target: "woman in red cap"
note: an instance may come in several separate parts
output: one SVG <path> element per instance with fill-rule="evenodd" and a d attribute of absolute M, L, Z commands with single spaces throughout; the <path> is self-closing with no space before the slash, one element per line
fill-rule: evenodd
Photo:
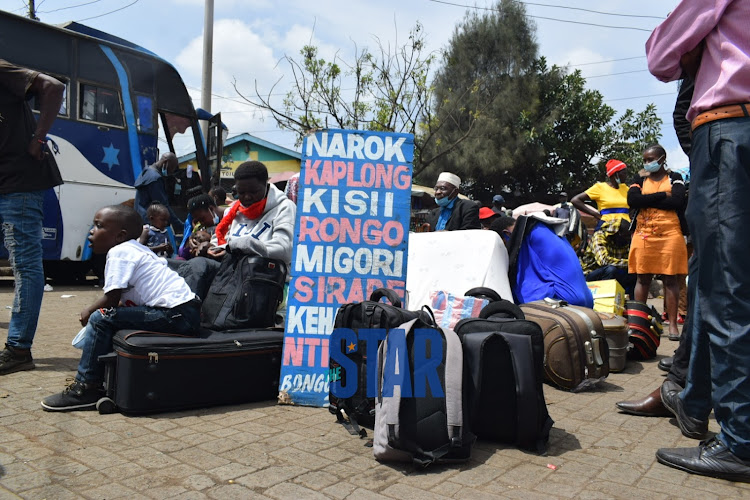
<path fill-rule="evenodd" d="M 606 182 L 598 182 L 588 189 L 574 197 L 571 202 L 579 211 L 595 217 L 598 221 L 596 229 L 600 227 L 602 221 L 623 218 L 629 221 L 629 206 L 627 201 L 628 187 L 626 183 L 627 176 L 625 163 L 615 159 L 610 159 L 606 164 L 606 172 L 607 178 Z M 591 201 L 596 202 L 598 210 L 584 202 Z"/>

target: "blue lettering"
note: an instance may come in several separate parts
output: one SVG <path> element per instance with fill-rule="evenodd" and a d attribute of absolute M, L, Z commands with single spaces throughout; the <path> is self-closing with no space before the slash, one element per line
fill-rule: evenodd
<path fill-rule="evenodd" d="M 265 222 L 264 221 L 263 226 L 259 231 L 254 234 L 252 234 L 252 237 L 259 239 L 260 235 L 268 229 L 271 228 L 271 225 L 267 223 L 269 222 Z"/>
<path fill-rule="evenodd" d="M 247 224 L 239 224 L 238 227 L 237 231 L 231 236 L 235 237 L 239 237 L 242 232 L 247 228 Z"/>
<path fill-rule="evenodd" d="M 356 334 L 353 330 L 344 328 L 337 328 L 332 333 L 330 341 L 332 348 L 330 354 L 331 360 L 340 365 L 345 375 L 332 383 L 331 391 L 336 398 L 345 399 L 351 397 L 355 394 L 357 387 L 357 364 L 346 355 L 356 352 L 358 339 Z M 346 378 L 346 385 L 343 384 Z"/>
<path fill-rule="evenodd" d="M 378 348 L 380 341 L 386 338 L 386 329 L 364 329 L 359 331 L 359 337 L 366 341 L 366 359 L 371 360 L 367 362 L 366 385 L 366 397 L 376 397 L 378 384 L 377 375 Z"/>
<path fill-rule="evenodd" d="M 401 397 L 412 397 L 412 392 L 410 370 L 407 353 L 406 338 L 405 333 L 403 329 L 394 329 L 389 331 L 387 339 L 387 349 L 383 377 L 383 381 L 382 396 L 391 398 L 394 394 L 394 386 L 400 386 L 400 393 Z"/>
<path fill-rule="evenodd" d="M 426 397 L 426 386 L 429 385 L 432 397 L 444 397 L 443 390 L 438 376 L 437 369 L 441 364 L 443 355 L 443 345 L 441 336 L 435 329 L 416 329 L 414 332 L 414 392 L 415 397 Z M 427 358 L 427 346 L 428 340 L 430 346 L 429 351 L 430 355 Z"/>

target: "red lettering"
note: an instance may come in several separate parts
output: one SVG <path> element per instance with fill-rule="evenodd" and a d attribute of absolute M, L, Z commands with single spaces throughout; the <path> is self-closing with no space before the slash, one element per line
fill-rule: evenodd
<path fill-rule="evenodd" d="M 304 242 L 308 236 L 312 242 L 319 242 L 320 238 L 318 237 L 319 227 L 319 221 L 317 217 L 313 216 L 300 216 L 300 225 L 299 242 Z"/>
<path fill-rule="evenodd" d="M 389 189 L 392 187 L 392 183 L 393 165 L 386 166 L 382 164 L 376 164 L 376 178 L 375 183 L 378 188 L 383 187 Z"/>
<path fill-rule="evenodd" d="M 284 352 L 283 365 L 287 367 L 290 363 L 294 366 L 301 366 L 304 349 L 304 338 L 296 339 L 292 337 L 285 337 L 284 342 Z M 295 344 L 295 340 L 299 340 L 299 344 Z"/>
<path fill-rule="evenodd" d="M 405 280 L 386 280 L 386 287 L 395 291 L 402 300 L 405 300 Z"/>
<path fill-rule="evenodd" d="M 305 338 L 304 341 L 305 345 L 309 346 L 307 363 L 309 367 L 315 367 L 315 351 L 316 346 L 320 345 L 320 338 Z"/>
<path fill-rule="evenodd" d="M 382 288 L 383 287 L 383 283 L 381 280 L 377 279 L 367 279 L 366 282 L 366 286 L 365 288 L 367 297 L 370 297 L 373 291 L 378 288 Z"/>
<path fill-rule="evenodd" d="M 404 228 L 402 223 L 398 221 L 388 220 L 382 230 L 382 237 L 386 244 L 390 246 L 396 246 L 400 245 L 403 241 L 404 233 Z M 391 236 L 391 231 L 395 231 L 395 235 Z"/>
<path fill-rule="evenodd" d="M 329 338 L 324 338 L 326 339 L 321 339 L 321 367 L 329 367 Z"/>
<path fill-rule="evenodd" d="M 343 291 L 346 287 L 346 283 L 344 279 L 340 277 L 328 277 L 328 283 L 326 288 L 327 296 L 327 302 L 332 303 L 336 303 L 343 304 L 347 302 L 344 297 Z"/>
<path fill-rule="evenodd" d="M 358 218 L 354 219 L 345 218 L 340 220 L 339 230 L 340 232 L 339 243 L 345 243 L 350 242 L 354 244 L 359 244 L 360 240 L 361 219 Z"/>
<path fill-rule="evenodd" d="M 320 224 L 320 236 L 323 241 L 329 243 L 334 241 L 338 239 L 339 233 L 339 224 L 338 220 L 331 217 L 329 217 L 322 220 Z"/>
<path fill-rule="evenodd" d="M 339 181 L 345 178 L 347 173 L 347 162 L 341 161 L 333 161 L 333 178 L 335 182 L 335 185 L 338 185 Z M 353 165 L 353 162 L 349 162 L 349 164 Z"/>
<path fill-rule="evenodd" d="M 310 185 L 321 185 L 318 168 L 320 166 L 321 160 L 315 160 L 314 164 L 310 159 L 307 159 L 305 165 L 305 184 Z"/>
<path fill-rule="evenodd" d="M 408 189 L 410 186 L 412 177 L 407 166 L 403 165 L 400 165 L 396 167 L 394 174 L 394 186 L 398 189 Z"/>
<path fill-rule="evenodd" d="M 373 219 L 369 219 L 364 222 L 363 229 L 362 234 L 363 232 L 362 238 L 365 243 L 371 245 L 378 245 L 381 240 L 380 225 L 380 221 Z M 374 225 L 375 229 L 371 230 Z"/>
<path fill-rule="evenodd" d="M 313 292 L 312 288 L 314 284 L 313 278 L 306 276 L 301 276 L 296 279 L 294 284 L 295 294 L 295 299 L 301 302 L 309 302 L 313 297 Z"/>

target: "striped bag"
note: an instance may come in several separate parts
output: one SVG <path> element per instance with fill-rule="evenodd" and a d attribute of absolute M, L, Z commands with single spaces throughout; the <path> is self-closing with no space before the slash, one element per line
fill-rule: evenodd
<path fill-rule="evenodd" d="M 641 302 L 635 301 L 626 301 L 626 312 L 628 319 L 628 331 L 630 346 L 627 355 L 628 359 L 639 360 L 647 360 L 655 358 L 663 330 L 661 320 L 658 313 L 653 307 Z"/>
<path fill-rule="evenodd" d="M 446 328 L 453 329 L 456 324 L 462 319 L 467 318 L 478 318 L 480 312 L 490 301 L 482 297 L 464 296 L 455 295 L 446 291 L 434 291 L 430 293 L 431 303 L 431 308 L 434 314 L 437 325 Z"/>

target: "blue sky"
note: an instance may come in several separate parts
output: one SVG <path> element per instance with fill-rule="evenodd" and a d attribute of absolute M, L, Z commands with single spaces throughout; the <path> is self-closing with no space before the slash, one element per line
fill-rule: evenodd
<path fill-rule="evenodd" d="M 345 60 L 351 60 L 355 46 L 376 49 L 375 37 L 393 46 L 402 43 L 417 20 L 424 26 L 430 50 L 439 51 L 446 46 L 456 25 L 463 17 L 469 5 L 481 8 L 495 5 L 492 1 L 435 0 L 381 0 L 377 2 L 356 0 L 215 0 L 213 95 L 212 111 L 220 111 L 230 130 L 230 136 L 246 132 L 287 147 L 294 147 L 294 134 L 279 130 L 268 114 L 241 101 L 232 84 L 236 81 L 239 90 L 253 97 L 255 85 L 265 91 L 279 80 L 276 92 L 283 92 L 290 81 L 288 67 L 280 60 L 285 55 L 297 56 L 301 47 L 310 41 L 319 47 L 322 56 L 330 59 L 336 53 Z M 628 107 L 641 112 L 649 102 L 656 104 L 660 117 L 664 120 L 662 144 L 667 148 L 670 166 L 679 167 L 688 164 L 674 136 L 671 118 L 677 84 L 659 82 L 647 72 L 644 45 L 651 31 L 678 2 L 674 0 L 659 1 L 629 0 L 542 0 L 538 2 L 526 2 L 528 13 L 536 24 L 540 52 L 551 64 L 566 65 L 582 70 L 588 87 L 602 92 L 605 101 L 621 113 Z M 41 21 L 53 24 L 74 20 L 129 40 L 151 50 L 176 66 L 198 106 L 200 102 L 204 0 L 35 0 Z M 23 15 L 27 9 L 25 0 L 0 0 L 0 9 Z"/>

